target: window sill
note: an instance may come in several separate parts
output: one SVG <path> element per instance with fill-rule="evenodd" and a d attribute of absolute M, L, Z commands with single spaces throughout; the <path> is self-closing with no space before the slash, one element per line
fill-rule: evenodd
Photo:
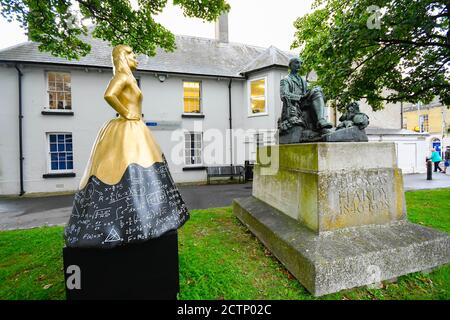
<path fill-rule="evenodd" d="M 74 114 L 74 112 L 72 111 L 42 111 L 41 114 L 44 115 L 55 115 L 60 116 L 58 115 L 65 116 L 73 116 Z"/>
<path fill-rule="evenodd" d="M 77 175 L 73 172 L 71 173 L 55 173 L 43 174 L 43 178 L 61 178 L 70 177 L 74 177 Z"/>
<path fill-rule="evenodd" d="M 248 114 L 248 116 L 249 118 L 254 117 L 268 116 L 268 113 L 256 113 L 254 114 Z"/>
<path fill-rule="evenodd" d="M 205 115 L 202 113 L 183 113 L 181 117 L 184 118 L 205 118 Z"/>
<path fill-rule="evenodd" d="M 183 167 L 182 171 L 199 171 L 204 170 L 207 168 L 204 166 L 189 166 L 187 167 Z"/>

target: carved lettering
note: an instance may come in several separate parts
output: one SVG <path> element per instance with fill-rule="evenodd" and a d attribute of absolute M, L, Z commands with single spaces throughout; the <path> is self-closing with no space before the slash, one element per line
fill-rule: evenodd
<path fill-rule="evenodd" d="M 387 174 L 380 173 L 371 175 L 354 177 L 353 175 L 346 175 L 342 177 L 336 176 L 333 180 L 333 186 L 338 193 L 339 205 L 340 213 L 344 215 L 374 213 L 389 210 L 389 199 L 386 187 L 388 180 Z"/>

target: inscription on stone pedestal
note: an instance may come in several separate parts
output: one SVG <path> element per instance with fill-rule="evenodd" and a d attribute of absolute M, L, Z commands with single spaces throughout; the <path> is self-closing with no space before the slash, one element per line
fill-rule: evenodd
<path fill-rule="evenodd" d="M 339 192 L 339 205 L 341 214 L 355 214 L 369 212 L 375 214 L 376 211 L 384 210 L 388 210 L 389 208 L 387 196 L 384 188 L 380 188 L 373 190 L 362 190 L 358 192 L 354 193 L 347 190 Z"/>
<path fill-rule="evenodd" d="M 402 216 L 402 212 L 397 212 L 396 201 L 396 192 L 393 187 L 395 184 L 395 175 L 393 170 L 378 170 L 366 170 L 362 173 L 357 171 L 347 171 L 327 173 L 321 176 L 319 188 L 319 193 L 322 205 L 320 212 L 322 222 L 321 226 L 327 230 L 331 230 L 349 226 L 378 223 L 385 223 Z"/>
<path fill-rule="evenodd" d="M 388 178 L 386 172 L 378 172 L 377 175 L 360 176 L 346 175 L 339 179 L 333 181 L 341 180 L 340 183 L 335 184 L 338 189 L 339 187 L 339 206 L 341 214 L 362 214 L 367 212 L 373 214 L 377 214 L 377 212 L 389 210 L 389 201 L 386 189 Z"/>

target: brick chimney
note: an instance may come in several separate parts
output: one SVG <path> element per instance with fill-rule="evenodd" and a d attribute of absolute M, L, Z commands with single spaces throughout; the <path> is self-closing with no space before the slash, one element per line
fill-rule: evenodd
<path fill-rule="evenodd" d="M 228 28 L 228 13 L 223 13 L 218 19 L 215 24 L 215 39 L 220 42 L 224 43 L 228 43 L 229 41 Z"/>

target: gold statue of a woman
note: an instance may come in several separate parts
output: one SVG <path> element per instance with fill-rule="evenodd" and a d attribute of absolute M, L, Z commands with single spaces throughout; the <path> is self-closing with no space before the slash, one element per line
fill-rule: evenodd
<path fill-rule="evenodd" d="M 137 67 L 136 57 L 129 46 L 119 45 L 113 49 L 112 56 L 114 68 L 114 76 L 110 82 L 104 96 L 106 101 L 118 112 L 119 116 L 105 124 L 99 133 L 95 142 L 84 174 L 81 180 L 79 190 L 75 195 L 73 212 L 65 231 L 66 244 L 70 247 L 112 247 L 126 243 L 139 242 L 158 237 L 168 231 L 179 228 L 189 217 L 188 211 L 172 179 L 163 155 L 150 130 L 141 119 L 142 94 L 132 73 Z"/>
<path fill-rule="evenodd" d="M 80 184 L 80 190 L 86 185 L 89 177 L 93 175 L 109 185 L 118 183 L 127 167 L 133 162 L 147 168 L 155 162 L 162 162 L 161 150 L 155 141 L 152 134 L 141 119 L 141 105 L 143 96 L 132 73 L 137 67 L 137 61 L 131 47 L 120 45 L 113 49 L 112 55 L 114 67 L 114 77 L 110 82 L 104 96 L 105 100 L 116 110 L 119 115 L 117 119 L 112 120 L 100 130 L 85 172 Z"/>

